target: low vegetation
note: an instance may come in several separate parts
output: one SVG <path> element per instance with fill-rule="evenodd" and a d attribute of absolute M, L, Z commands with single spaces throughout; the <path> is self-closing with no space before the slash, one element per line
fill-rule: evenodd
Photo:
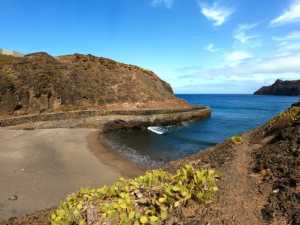
<path fill-rule="evenodd" d="M 243 140 L 241 136 L 234 136 L 229 139 L 235 144 L 240 144 L 244 141 Z"/>
<path fill-rule="evenodd" d="M 160 224 L 166 220 L 172 211 L 176 208 L 182 206 L 190 199 L 204 203 L 210 201 L 217 190 L 216 180 L 218 176 L 215 170 L 209 169 L 194 169 L 191 165 L 187 165 L 176 171 L 174 175 L 160 169 L 147 172 L 144 176 L 141 176 L 134 179 L 121 179 L 109 187 L 105 186 L 98 189 L 82 189 L 77 193 L 70 195 L 57 209 L 51 216 L 51 221 L 52 225 L 74 225 L 97 224 L 118 224 L 123 225 Z"/>
<path fill-rule="evenodd" d="M 296 106 L 294 106 L 285 111 L 280 113 L 280 114 L 269 121 L 266 126 L 267 129 L 275 129 L 284 127 L 288 126 L 292 124 L 296 121 L 300 119 L 300 107 Z"/>

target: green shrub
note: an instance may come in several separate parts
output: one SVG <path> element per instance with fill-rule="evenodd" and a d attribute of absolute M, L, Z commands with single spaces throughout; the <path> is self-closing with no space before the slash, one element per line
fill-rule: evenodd
<path fill-rule="evenodd" d="M 186 165 L 180 169 L 173 175 L 161 169 L 150 171 L 143 176 L 138 177 L 134 179 L 121 179 L 109 187 L 105 186 L 98 189 L 82 189 L 77 193 L 70 195 L 56 210 L 51 216 L 51 221 L 52 225 L 85 225 L 87 221 L 87 211 L 92 207 L 97 209 L 98 220 L 103 224 L 107 223 L 125 225 L 157 224 L 167 219 L 173 209 L 180 206 L 190 199 L 196 200 L 200 202 L 205 202 L 210 201 L 217 189 L 216 183 L 217 173 L 211 169 L 195 169 L 190 165 Z"/>
<path fill-rule="evenodd" d="M 240 144 L 244 141 L 243 140 L 241 136 L 234 136 L 229 139 L 235 144 Z"/>

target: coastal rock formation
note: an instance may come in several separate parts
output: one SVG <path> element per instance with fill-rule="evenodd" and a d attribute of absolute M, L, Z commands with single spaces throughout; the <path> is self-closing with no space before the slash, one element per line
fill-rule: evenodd
<path fill-rule="evenodd" d="M 105 58 L 88 55 L 77 54 L 55 57 L 43 52 L 38 52 L 21 57 L 17 57 L 10 55 L 0 55 L 0 114 L 5 115 L 20 115 L 36 113 L 64 111 L 87 109 L 97 109 L 107 108 L 111 109 L 142 108 L 189 108 L 189 105 L 183 101 L 176 98 L 169 84 L 159 79 L 157 75 L 150 71 L 131 65 L 121 63 Z"/>
<path fill-rule="evenodd" d="M 288 81 L 283 81 L 279 79 L 275 81 L 275 83 L 270 86 L 265 86 L 261 88 L 254 93 L 256 95 L 276 95 L 295 96 L 299 96 L 300 94 L 300 80 Z"/>

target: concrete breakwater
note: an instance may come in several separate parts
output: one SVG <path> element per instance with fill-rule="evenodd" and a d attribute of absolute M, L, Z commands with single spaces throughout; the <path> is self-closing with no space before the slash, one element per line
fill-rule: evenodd
<path fill-rule="evenodd" d="M 0 127 L 10 127 L 23 129 L 48 128 L 72 128 L 79 127 L 98 128 L 103 131 L 115 129 L 145 126 L 155 125 L 174 124 L 186 121 L 201 119 L 211 115 L 211 109 L 208 107 L 200 106 L 196 106 L 189 109 L 154 109 L 132 110 L 89 110 L 79 111 L 61 112 L 29 115 L 23 116 L 9 117 L 0 119 Z"/>

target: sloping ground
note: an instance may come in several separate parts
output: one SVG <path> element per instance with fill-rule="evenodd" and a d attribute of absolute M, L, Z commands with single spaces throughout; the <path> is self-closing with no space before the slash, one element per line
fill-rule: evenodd
<path fill-rule="evenodd" d="M 296 106 L 274 118 L 262 127 L 254 130 L 239 137 L 235 137 L 228 141 L 199 155 L 193 156 L 180 162 L 173 162 L 170 168 L 173 169 L 186 162 L 191 162 L 200 167 L 212 167 L 223 173 L 219 182 L 219 192 L 212 203 L 203 207 L 199 205 L 196 213 L 192 215 L 193 219 L 197 221 L 196 224 L 233 225 L 263 225 L 261 224 L 283 225 L 287 224 L 296 225 L 300 224 L 299 220 L 300 216 L 300 191 L 299 187 L 300 179 L 300 107 Z"/>
<path fill-rule="evenodd" d="M 170 85 L 158 78 L 158 76 L 152 72 L 135 66 L 121 63 L 105 58 L 88 55 L 77 54 L 57 57 L 53 57 L 45 53 L 41 52 L 27 55 L 23 57 L 15 57 L 4 55 L 0 55 L 0 115 L 21 115 L 35 113 L 52 112 L 88 109 L 111 108 L 115 109 L 150 108 L 189 108 L 188 104 L 174 96 Z"/>
<path fill-rule="evenodd" d="M 300 224 L 300 107 L 294 107 L 287 112 L 272 120 L 270 125 L 265 131 L 264 135 L 273 135 L 269 143 L 256 150 L 252 154 L 254 161 L 252 168 L 253 173 L 261 174 L 262 182 L 259 186 L 260 190 L 267 192 L 267 201 L 261 211 L 263 219 L 268 222 L 271 222 L 280 218 L 284 218 L 289 224 L 296 225 Z M 286 120 L 287 116 L 291 120 Z M 276 125 L 280 128 L 275 129 Z"/>
<path fill-rule="evenodd" d="M 220 178 L 217 183 L 219 190 L 212 201 L 204 203 L 200 203 L 190 199 L 174 209 L 169 215 L 168 219 L 160 224 L 211 225 L 261 225 L 265 224 L 280 225 L 284 225 L 288 224 L 295 225 L 299 225 L 300 193 L 299 185 L 300 179 L 300 131 L 300 107 L 296 106 L 274 118 L 262 127 L 236 137 L 234 137 L 220 145 L 198 154 L 182 160 L 173 162 L 164 169 L 173 172 L 187 163 L 192 164 L 195 169 L 200 168 L 214 168 L 220 173 Z M 50 215 L 48 211 L 30 216 L 12 220 L 3 224 L 50 224 L 45 218 Z"/>

